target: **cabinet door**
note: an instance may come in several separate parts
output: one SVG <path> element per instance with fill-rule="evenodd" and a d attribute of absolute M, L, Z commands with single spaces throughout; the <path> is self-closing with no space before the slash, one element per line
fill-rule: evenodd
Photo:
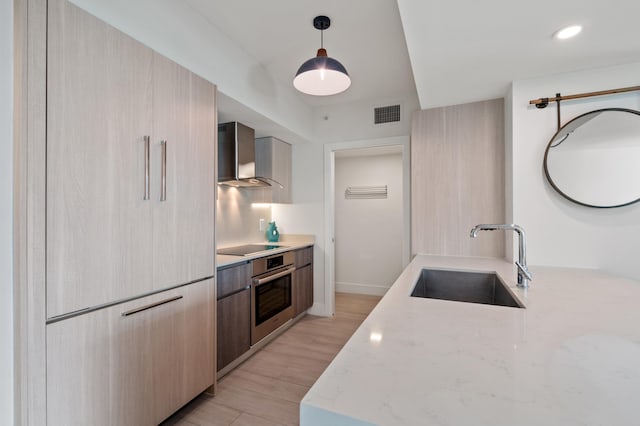
<path fill-rule="evenodd" d="M 169 395 L 165 395 L 164 400 L 158 399 L 155 409 L 155 418 L 157 423 L 163 420 L 209 387 L 214 383 L 216 359 L 214 334 L 216 313 L 215 294 L 213 278 L 173 290 L 184 297 L 182 305 L 181 322 L 177 323 L 177 335 L 173 341 L 166 340 L 153 351 L 157 355 L 175 348 L 177 352 L 176 356 L 168 358 L 179 362 L 173 365 L 175 375 L 168 374 L 170 383 L 166 384 Z M 165 369 L 156 367 L 154 369 L 156 375 L 165 375 Z M 171 392 L 170 388 L 176 389 L 175 397 Z M 166 335 L 173 337 L 172 332 Z"/>
<path fill-rule="evenodd" d="M 156 425 L 213 383 L 213 313 L 212 309 L 213 284 L 212 279 L 47 325 L 47 425 Z"/>
<path fill-rule="evenodd" d="M 282 188 L 276 183 L 271 182 L 271 202 L 276 203 L 292 203 L 292 190 L 291 186 L 292 182 L 292 154 L 291 145 L 276 138 L 272 137 L 256 138 L 256 175 L 259 177 L 265 177 L 273 179 L 281 184 Z"/>
<path fill-rule="evenodd" d="M 293 299 L 294 307 L 294 317 L 309 309 L 313 304 L 313 265 L 309 265 L 298 269 L 294 272 Z"/>
<path fill-rule="evenodd" d="M 292 190 L 291 186 L 292 182 L 292 156 L 291 145 L 282 141 L 276 139 L 273 143 L 273 161 L 272 159 L 273 174 L 274 178 L 282 184 L 282 188 L 277 185 L 273 185 L 273 203 L 292 203 Z"/>
<path fill-rule="evenodd" d="M 47 316 L 50 317 L 146 292 L 151 288 L 151 201 L 144 201 L 145 157 L 144 136 L 151 132 L 151 78 L 152 54 L 151 50 L 64 0 L 51 0 L 48 7 L 47 104 L 47 234 L 46 238 Z"/>
<path fill-rule="evenodd" d="M 154 288 L 163 288 L 214 275 L 215 240 L 214 235 L 215 195 L 215 139 L 217 134 L 215 100 L 215 86 L 164 57 L 154 53 L 153 62 L 153 164 L 156 171 L 153 176 L 153 244 Z M 161 177 L 164 164 L 163 152 L 166 148 L 166 191 L 164 191 Z"/>
<path fill-rule="evenodd" d="M 250 329 L 251 325 L 250 318 L 251 314 L 250 309 L 250 289 L 246 289 L 232 295 L 222 298 L 217 301 L 217 370 L 219 371 L 244 353 L 250 349 Z"/>
<path fill-rule="evenodd" d="M 152 425 L 156 419 L 154 413 L 155 399 L 163 401 L 171 398 L 166 396 L 158 397 L 161 388 L 155 384 L 166 386 L 174 372 L 171 367 L 176 363 L 176 352 L 169 346 L 157 361 L 157 366 L 167 369 L 155 377 L 153 355 L 163 341 L 176 339 L 169 334 L 177 334 L 179 318 L 174 317 L 174 305 L 185 303 L 179 299 L 133 314 L 133 310 L 178 296 L 172 291 L 150 297 L 100 310 L 48 325 L 47 330 L 47 424 L 51 426 L 62 425 Z"/>

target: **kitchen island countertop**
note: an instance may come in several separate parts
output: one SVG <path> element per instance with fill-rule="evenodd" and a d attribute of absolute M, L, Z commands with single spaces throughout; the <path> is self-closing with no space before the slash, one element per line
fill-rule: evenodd
<path fill-rule="evenodd" d="M 301 425 L 544 425 L 638 425 L 638 405 L 640 390 L 640 283 L 593 270 L 546 267 L 531 267 L 534 277 L 528 290 L 516 288 L 516 267 L 503 259 L 473 258 L 417 255 L 303 399 L 301 403 Z M 422 268 L 496 272 L 526 309 L 409 297 Z"/>

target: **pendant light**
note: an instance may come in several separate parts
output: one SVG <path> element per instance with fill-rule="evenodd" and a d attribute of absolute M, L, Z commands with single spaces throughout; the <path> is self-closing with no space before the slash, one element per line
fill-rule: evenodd
<path fill-rule="evenodd" d="M 318 16 L 313 19 L 313 24 L 315 28 L 321 31 L 321 47 L 317 52 L 317 56 L 308 60 L 301 65 L 297 72 L 293 82 L 295 88 L 303 93 L 316 96 L 324 96 L 337 94 L 346 90 L 351 85 L 351 80 L 345 68 L 339 61 L 327 56 L 326 49 L 323 48 L 323 31 L 330 27 L 330 19 L 326 16 Z"/>

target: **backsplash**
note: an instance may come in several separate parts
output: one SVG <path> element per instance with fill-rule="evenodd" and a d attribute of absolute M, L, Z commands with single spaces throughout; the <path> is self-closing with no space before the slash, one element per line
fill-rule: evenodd
<path fill-rule="evenodd" d="M 265 198 L 265 192 L 271 190 L 262 188 L 244 189 L 221 185 L 218 189 L 216 228 L 216 247 L 222 247 L 266 241 L 264 231 L 259 230 L 259 219 L 265 219 L 265 226 L 271 219 L 271 210 L 270 205 L 263 205 L 257 206 L 251 204 L 262 202 Z"/>

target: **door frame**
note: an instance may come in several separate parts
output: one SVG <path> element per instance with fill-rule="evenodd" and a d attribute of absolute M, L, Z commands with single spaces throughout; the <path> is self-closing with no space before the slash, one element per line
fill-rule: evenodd
<path fill-rule="evenodd" d="M 403 268 L 409 263 L 411 243 L 410 239 L 411 211 L 410 207 L 411 197 L 410 142 L 410 136 L 398 136 L 385 138 L 361 140 L 328 144 L 324 144 L 324 168 L 325 230 L 324 234 L 325 240 L 325 280 L 324 284 L 325 292 L 325 316 L 331 316 L 335 314 L 335 155 L 337 151 L 393 146 L 402 146 L 403 176 L 403 223 L 402 264 Z"/>

